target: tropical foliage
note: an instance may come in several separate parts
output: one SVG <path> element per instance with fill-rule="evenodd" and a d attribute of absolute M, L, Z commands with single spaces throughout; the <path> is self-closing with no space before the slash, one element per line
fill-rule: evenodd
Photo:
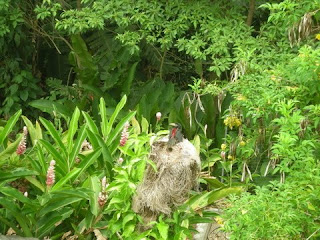
<path fill-rule="evenodd" d="M 197 223 L 212 222 L 215 214 L 206 208 L 228 195 L 222 217 L 224 230 L 234 239 L 316 239 L 320 237 L 319 206 L 319 129 L 320 79 L 320 6 L 318 0 L 276 0 L 270 1 L 238 0 L 198 1 L 175 0 L 171 1 L 85 0 L 64 1 L 50 0 L 0 0 L 0 80 L 0 234 L 14 231 L 17 235 L 56 239 L 191 239 Z M 153 141 L 168 134 L 169 123 L 181 123 L 184 136 L 193 143 L 201 157 L 201 174 L 197 191 L 191 192 L 187 201 L 173 210 L 172 216 L 161 215 L 146 227 L 141 216 L 132 210 L 132 199 L 148 165 L 156 167 L 149 157 Z"/>

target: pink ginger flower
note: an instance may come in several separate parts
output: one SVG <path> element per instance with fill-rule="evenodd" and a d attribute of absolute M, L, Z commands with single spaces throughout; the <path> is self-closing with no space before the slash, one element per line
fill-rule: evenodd
<path fill-rule="evenodd" d="M 28 130 L 26 126 L 24 126 L 23 129 L 23 136 L 17 148 L 16 152 L 18 155 L 22 155 L 26 150 L 26 141 L 28 133 Z"/>
<path fill-rule="evenodd" d="M 99 191 L 98 202 L 101 208 L 102 207 L 105 205 L 107 198 L 106 193 L 100 192 Z"/>
<path fill-rule="evenodd" d="M 54 166 L 56 162 L 54 161 L 56 160 L 52 160 L 50 163 L 50 165 L 48 169 L 47 174 L 46 185 L 48 186 L 52 186 L 55 182 L 55 168 Z"/>
<path fill-rule="evenodd" d="M 98 202 L 101 207 L 105 204 L 107 200 L 107 196 L 106 189 L 108 186 L 106 177 L 103 177 L 101 181 L 101 192 L 99 192 L 98 201 Z"/>
<path fill-rule="evenodd" d="M 123 129 L 122 134 L 121 132 L 120 146 L 124 146 L 126 143 L 128 139 L 129 135 L 128 129 L 130 125 L 129 122 L 126 122 Z"/>

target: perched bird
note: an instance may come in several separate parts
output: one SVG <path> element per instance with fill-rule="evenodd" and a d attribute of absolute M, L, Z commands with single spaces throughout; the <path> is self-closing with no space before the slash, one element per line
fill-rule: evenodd
<path fill-rule="evenodd" d="M 168 143 L 168 149 L 172 149 L 173 146 L 178 143 L 183 141 L 182 126 L 180 124 L 176 123 L 172 123 L 169 125 L 173 127 L 170 130 L 169 139 L 167 145 Z"/>

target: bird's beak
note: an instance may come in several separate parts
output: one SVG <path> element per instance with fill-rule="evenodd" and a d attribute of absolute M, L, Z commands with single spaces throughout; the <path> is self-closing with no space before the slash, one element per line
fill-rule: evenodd
<path fill-rule="evenodd" d="M 175 123 L 170 123 L 169 125 L 173 127 L 177 127 L 179 126 Z"/>

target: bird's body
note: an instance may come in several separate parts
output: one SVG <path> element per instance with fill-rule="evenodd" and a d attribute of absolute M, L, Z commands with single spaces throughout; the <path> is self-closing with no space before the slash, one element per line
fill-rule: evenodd
<path fill-rule="evenodd" d="M 170 124 L 172 127 L 170 131 L 168 143 L 168 149 L 172 149 L 172 147 L 178 143 L 183 141 L 183 139 L 182 128 L 180 124 L 172 123 L 174 124 Z"/>

